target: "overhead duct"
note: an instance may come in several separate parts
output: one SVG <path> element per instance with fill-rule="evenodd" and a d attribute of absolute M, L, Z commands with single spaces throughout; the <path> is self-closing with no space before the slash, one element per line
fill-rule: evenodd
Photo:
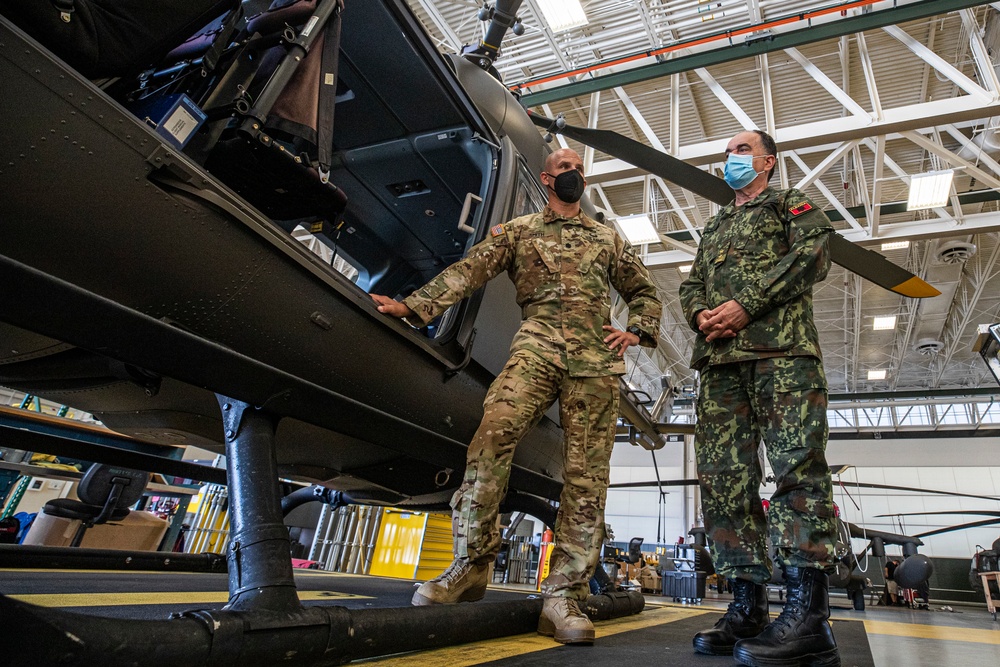
<path fill-rule="evenodd" d="M 935 251 L 935 261 L 945 264 L 957 264 L 966 262 L 975 254 L 977 247 L 972 243 L 964 241 L 950 241 L 941 243 Z"/>
<path fill-rule="evenodd" d="M 957 154 L 961 158 L 971 161 L 977 161 L 981 154 L 993 155 L 1000 154 L 1000 117 L 993 117 L 987 121 L 983 130 L 971 138 L 972 146 L 963 146 Z M 997 53 L 1000 49 L 1000 13 L 992 5 L 988 10 L 983 37 L 983 42 L 991 56 L 993 67 L 1000 76 Z"/>
<path fill-rule="evenodd" d="M 944 349 L 945 329 L 952 304 L 961 281 L 965 262 L 976 253 L 976 247 L 971 241 L 971 237 L 944 241 L 936 241 L 930 252 L 931 259 L 924 278 L 942 292 L 940 296 L 921 300 L 917 312 L 912 339 L 916 341 L 912 349 L 923 356 L 932 356 Z"/>
<path fill-rule="evenodd" d="M 919 339 L 913 349 L 923 356 L 931 356 L 935 355 L 943 349 L 944 345 L 942 341 L 934 339 Z"/>

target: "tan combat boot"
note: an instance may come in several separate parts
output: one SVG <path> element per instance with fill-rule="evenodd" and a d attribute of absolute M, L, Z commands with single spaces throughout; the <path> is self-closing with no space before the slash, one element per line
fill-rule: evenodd
<path fill-rule="evenodd" d="M 484 597 L 488 583 L 489 563 L 474 564 L 463 558 L 458 558 L 439 576 L 419 586 L 410 603 L 415 606 L 476 601 Z"/>
<path fill-rule="evenodd" d="M 590 620 L 579 608 L 579 604 L 575 599 L 564 597 L 553 597 L 545 599 L 542 612 L 539 619 L 538 633 L 547 636 L 552 636 L 558 642 L 564 644 L 593 644 L 595 637 L 594 627 Z"/>

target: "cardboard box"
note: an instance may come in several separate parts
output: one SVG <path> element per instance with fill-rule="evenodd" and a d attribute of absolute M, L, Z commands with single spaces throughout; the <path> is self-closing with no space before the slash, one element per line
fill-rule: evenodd
<path fill-rule="evenodd" d="M 80 546 L 88 548 L 110 549 L 136 551 L 156 551 L 168 527 L 168 522 L 148 512 L 140 511 L 133 511 L 121 521 L 97 525 L 87 530 Z M 53 516 L 40 511 L 23 542 L 26 545 L 34 545 L 64 547 L 69 546 L 81 522 L 76 520 Z"/>
<path fill-rule="evenodd" d="M 661 594 L 661 577 L 657 573 L 653 567 L 647 566 L 640 570 L 639 581 L 643 593 Z"/>

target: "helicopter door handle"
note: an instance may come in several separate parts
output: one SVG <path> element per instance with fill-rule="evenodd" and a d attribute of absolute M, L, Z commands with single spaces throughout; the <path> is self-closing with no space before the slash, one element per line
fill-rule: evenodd
<path fill-rule="evenodd" d="M 482 203 L 482 198 L 469 191 L 466 196 L 463 205 L 457 227 L 459 230 L 472 235 L 475 231 L 475 229 L 467 224 L 465 224 L 470 214 L 472 200 Z"/>

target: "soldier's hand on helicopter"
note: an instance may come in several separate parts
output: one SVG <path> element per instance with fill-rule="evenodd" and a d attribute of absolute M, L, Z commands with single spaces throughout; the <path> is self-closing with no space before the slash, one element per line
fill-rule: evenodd
<path fill-rule="evenodd" d="M 730 300 L 709 311 L 702 311 L 698 314 L 700 330 L 706 334 L 706 341 L 712 341 L 719 338 L 733 337 L 750 323 L 750 318 L 744 308 L 735 300 Z"/>
<path fill-rule="evenodd" d="M 377 310 L 381 313 L 400 318 L 407 318 L 416 314 L 406 305 L 387 296 L 369 293 L 369 294 L 378 306 Z"/>
<path fill-rule="evenodd" d="M 611 332 L 603 341 L 608 344 L 609 349 L 613 350 L 620 345 L 618 356 L 623 357 L 626 350 L 631 346 L 638 345 L 640 341 L 639 337 L 634 334 L 625 331 L 621 331 L 609 325 L 604 325 L 603 330 Z"/>

